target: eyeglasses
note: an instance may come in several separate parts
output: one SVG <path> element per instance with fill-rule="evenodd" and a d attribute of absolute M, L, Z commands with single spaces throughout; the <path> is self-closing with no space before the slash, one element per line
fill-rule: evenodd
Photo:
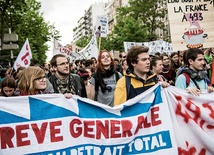
<path fill-rule="evenodd" d="M 2 90 L 6 93 L 9 93 L 15 90 L 13 89 L 9 89 L 11 90 Z"/>
<path fill-rule="evenodd" d="M 69 65 L 69 62 L 64 62 L 62 63 L 56 65 L 58 66 L 64 66 Z"/>
<path fill-rule="evenodd" d="M 43 76 L 35 79 L 36 80 L 40 82 L 41 82 L 48 77 L 44 76 Z"/>

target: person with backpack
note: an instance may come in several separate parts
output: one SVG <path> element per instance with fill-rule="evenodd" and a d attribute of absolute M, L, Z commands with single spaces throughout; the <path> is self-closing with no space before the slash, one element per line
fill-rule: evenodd
<path fill-rule="evenodd" d="M 158 83 L 158 78 L 155 74 L 150 71 L 150 57 L 148 52 L 149 48 L 145 46 L 132 46 L 129 51 L 127 55 L 126 61 L 127 61 L 128 68 L 125 75 L 120 79 L 118 80 L 115 91 L 114 96 L 114 106 L 122 104 L 128 100 L 142 93 Z M 164 82 L 160 84 L 164 87 L 168 87 L 166 86 L 170 85 L 165 82 Z"/>
<path fill-rule="evenodd" d="M 182 72 L 180 74 L 177 78 L 175 84 L 175 86 L 184 90 L 186 90 L 190 93 L 196 96 L 200 96 L 198 95 L 202 92 L 209 92 L 209 93 L 214 91 L 214 89 L 213 87 L 208 85 L 206 78 L 207 76 L 207 72 L 204 68 L 205 64 L 205 60 L 203 51 L 201 49 L 195 48 L 191 48 L 186 51 L 186 59 L 184 60 L 187 65 L 187 66 L 183 68 Z"/>
<path fill-rule="evenodd" d="M 91 77 L 90 81 L 94 88 L 95 93 L 91 93 L 94 94 L 95 94 L 94 99 L 94 100 L 106 105 L 113 107 L 114 103 L 114 93 L 117 81 L 118 81 L 118 79 L 122 77 L 122 74 L 120 72 L 116 71 L 116 67 L 112 54 L 106 50 L 104 50 L 99 53 L 95 72 L 93 76 Z"/>

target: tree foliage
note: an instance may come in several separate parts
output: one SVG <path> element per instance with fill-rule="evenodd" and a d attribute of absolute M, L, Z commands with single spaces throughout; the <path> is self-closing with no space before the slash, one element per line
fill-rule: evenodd
<path fill-rule="evenodd" d="M 88 45 L 87 44 L 90 42 L 91 37 L 89 38 L 85 36 L 82 37 L 75 42 L 76 45 L 80 47 L 84 47 Z"/>
<path fill-rule="evenodd" d="M 112 34 L 108 35 L 107 41 L 103 44 L 102 43 L 102 48 L 118 50 L 120 51 L 124 49 L 123 41 L 124 42 L 143 42 L 150 41 L 158 39 L 157 38 L 155 31 L 157 28 L 161 28 L 162 24 L 160 19 L 163 18 L 164 14 L 163 10 L 161 10 L 161 5 L 160 0 L 129 0 L 129 6 L 117 8 L 117 23 L 114 27 Z"/>
<path fill-rule="evenodd" d="M 19 39 L 17 43 L 18 44 L 20 48 L 18 50 L 14 50 L 14 55 L 17 56 L 27 37 L 28 39 L 30 44 L 31 50 L 33 56 L 32 61 L 33 64 L 39 63 L 40 64 L 44 63 L 46 60 L 46 54 L 45 54 L 48 49 L 48 44 L 47 46 L 46 42 L 51 40 L 51 37 L 59 38 L 59 32 L 55 29 L 54 25 L 49 24 L 51 23 L 46 23 L 43 17 L 43 15 L 40 11 L 41 5 L 41 3 L 36 1 L 37 0 L 3 0 L 0 8 L 1 22 L 0 24 L 1 28 L 1 35 L 3 39 L 3 33 L 8 33 L 8 29 L 11 28 L 12 33 L 16 33 L 17 34 Z M 1 55 L 8 54 L 9 51 L 1 51 Z"/>
<path fill-rule="evenodd" d="M 126 42 L 146 42 L 150 41 L 157 40 L 157 37 L 155 33 L 155 30 L 159 28 L 163 29 L 163 24 L 161 20 L 165 15 L 166 11 L 162 6 L 162 0 L 129 0 L 129 5 L 127 6 L 121 7 L 117 9 L 117 15 L 116 20 L 117 20 L 116 24 L 113 29 L 112 33 L 107 36 L 107 38 L 102 38 L 101 41 L 101 48 L 99 49 L 116 50 L 123 51 L 124 47 L 123 43 Z M 87 39 L 81 38 L 80 40 L 76 42 L 79 46 L 83 47 L 87 45 L 86 40 Z"/>
<path fill-rule="evenodd" d="M 147 38 L 150 40 L 157 39 L 153 37 L 157 28 L 161 28 L 162 25 L 161 18 L 163 18 L 164 14 L 162 7 L 162 1 L 160 0 L 131 0 L 129 1 L 130 5 L 129 10 L 130 10 L 129 15 L 130 16 L 137 20 L 140 20 L 142 25 L 142 26 L 146 27 L 148 31 Z"/>
<path fill-rule="evenodd" d="M 112 49 L 122 51 L 124 50 L 123 42 L 140 42 L 145 41 L 146 35 L 146 30 L 140 23 L 140 21 L 136 20 L 133 18 L 129 16 L 126 16 L 122 18 L 118 18 L 117 24 L 115 26 L 112 34 L 110 34 L 106 40 L 109 40 L 106 42 L 104 42 L 102 48 L 108 49 L 108 50 Z M 106 43 L 108 44 L 105 44 Z"/>

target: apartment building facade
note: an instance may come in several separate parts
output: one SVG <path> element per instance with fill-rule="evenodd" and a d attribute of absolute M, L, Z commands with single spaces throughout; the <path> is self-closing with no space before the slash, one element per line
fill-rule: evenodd
<path fill-rule="evenodd" d="M 84 16 L 81 17 L 78 22 L 78 26 L 73 29 L 73 41 L 74 43 L 83 36 L 91 36 L 95 31 L 96 26 L 97 16 L 107 16 L 108 20 L 108 29 L 109 27 L 108 33 L 111 33 L 113 29 L 113 27 L 116 23 L 116 9 L 119 7 L 128 5 L 128 0 L 111 0 L 107 3 L 99 2 L 100 3 L 95 3 L 90 6 L 88 10 L 85 10 Z"/>
<path fill-rule="evenodd" d="M 114 27 L 114 26 L 117 22 L 116 18 L 117 14 L 117 8 L 124 6 L 128 6 L 129 5 L 128 0 L 110 0 L 108 1 L 110 2 L 106 3 L 101 2 L 92 4 L 85 12 L 84 14 L 79 20 L 77 24 L 79 25 L 73 29 L 73 49 L 74 51 L 78 51 L 82 48 L 76 46 L 75 43 L 77 40 L 84 36 L 85 36 L 89 37 L 95 33 L 96 28 L 97 16 L 107 16 L 108 22 L 108 33 L 111 33 Z M 166 12 L 166 0 L 162 0 L 160 4 L 159 3 L 160 7 L 165 15 L 164 16 L 161 20 L 163 24 L 162 27 L 162 29 L 158 29 L 157 28 L 156 33 L 159 39 L 166 39 L 166 37 L 170 37 L 169 32 L 169 23 Z M 77 48 L 77 50 L 74 49 Z"/>
<path fill-rule="evenodd" d="M 98 2 L 100 3 L 95 3 L 90 6 L 87 10 L 85 10 L 84 14 L 79 20 L 76 27 L 73 30 L 73 41 L 74 43 L 79 39 L 84 36 L 91 36 L 94 32 L 94 31 L 96 24 L 97 16 L 103 16 L 107 13 L 105 13 L 105 8 L 107 4 L 108 3 Z"/>

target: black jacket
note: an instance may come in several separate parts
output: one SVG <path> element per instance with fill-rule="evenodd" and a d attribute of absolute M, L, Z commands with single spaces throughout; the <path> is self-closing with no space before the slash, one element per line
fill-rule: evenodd
<path fill-rule="evenodd" d="M 83 81 L 80 77 L 79 75 L 75 74 L 71 74 L 72 77 L 70 81 L 70 85 L 73 85 L 74 86 L 76 95 L 83 97 L 87 97 L 85 86 Z M 60 93 L 57 88 L 57 82 L 56 84 L 57 78 L 55 75 L 53 75 L 49 77 L 49 80 L 53 87 L 54 91 L 54 93 Z"/>

